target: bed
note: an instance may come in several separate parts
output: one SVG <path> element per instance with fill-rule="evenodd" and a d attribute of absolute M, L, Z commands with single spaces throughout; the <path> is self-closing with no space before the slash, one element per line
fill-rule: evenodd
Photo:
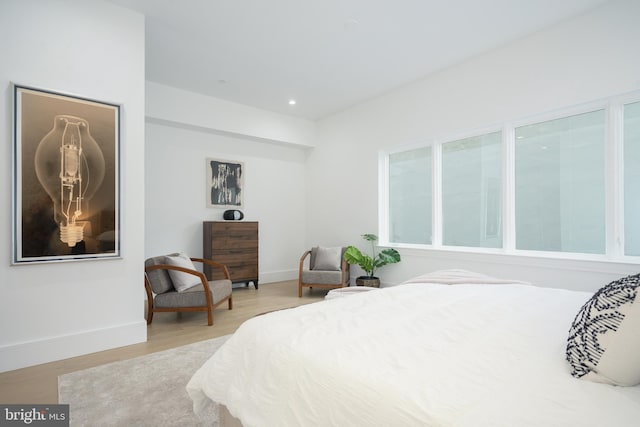
<path fill-rule="evenodd" d="M 248 320 L 194 375 L 187 387 L 197 414 L 204 414 L 217 403 L 245 427 L 284 426 L 520 426 L 640 426 L 640 386 L 623 387 L 575 378 L 566 359 L 567 338 L 577 313 L 593 295 L 589 293 L 533 286 L 523 283 L 498 280 L 479 275 L 455 273 L 425 275 L 401 285 L 275 312 Z"/>

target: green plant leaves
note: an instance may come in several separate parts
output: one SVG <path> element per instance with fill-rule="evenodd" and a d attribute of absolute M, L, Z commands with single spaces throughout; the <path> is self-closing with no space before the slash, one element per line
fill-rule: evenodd
<path fill-rule="evenodd" d="M 360 266 L 369 276 L 373 275 L 374 268 L 374 260 L 371 256 L 364 254 L 357 248 L 353 246 L 349 246 L 345 252 L 344 259 L 350 264 L 356 264 Z"/>
<path fill-rule="evenodd" d="M 401 259 L 399 252 L 397 250 L 390 248 L 381 251 L 378 256 L 383 262 L 384 260 L 384 265 L 389 264 L 396 263 L 400 261 Z"/>
<path fill-rule="evenodd" d="M 364 239 L 368 241 L 372 241 L 373 242 L 378 240 L 378 237 L 374 234 L 364 234 L 362 235 L 363 239 Z"/>
<path fill-rule="evenodd" d="M 376 269 L 386 265 L 399 262 L 401 259 L 399 252 L 395 249 L 391 248 L 384 249 L 377 254 L 375 254 L 375 247 L 372 242 L 372 256 L 363 253 L 357 248 L 353 246 L 349 246 L 345 251 L 344 258 L 349 264 L 356 264 L 362 268 L 368 276 L 374 276 Z M 377 236 L 373 234 L 363 234 L 362 236 L 366 241 L 374 242 L 378 240 Z"/>

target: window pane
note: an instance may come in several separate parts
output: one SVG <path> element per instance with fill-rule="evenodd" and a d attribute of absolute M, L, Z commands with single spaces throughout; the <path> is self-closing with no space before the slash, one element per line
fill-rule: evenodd
<path fill-rule="evenodd" d="M 629 104 L 624 107 L 624 208 L 625 221 L 624 225 L 625 229 L 625 255 L 640 255 L 640 102 Z"/>
<path fill-rule="evenodd" d="M 516 249 L 602 254 L 605 252 L 605 217 L 604 160 L 605 114 L 602 110 L 516 128 L 515 197 Z"/>
<path fill-rule="evenodd" d="M 400 243 L 431 244 L 432 216 L 431 212 L 432 196 L 432 151 L 430 146 L 418 149 L 389 155 L 389 238 L 391 242 Z"/>
<path fill-rule="evenodd" d="M 443 145 L 442 174 L 443 245 L 496 248 L 502 247 L 501 212 L 502 203 L 501 144 L 501 133 L 497 132 L 447 143 Z"/>

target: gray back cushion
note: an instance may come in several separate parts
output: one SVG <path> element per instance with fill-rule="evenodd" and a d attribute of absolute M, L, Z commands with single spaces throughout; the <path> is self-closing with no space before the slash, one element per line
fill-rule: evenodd
<path fill-rule="evenodd" d="M 162 294 L 171 291 L 175 290 L 167 269 L 158 269 L 146 273 L 152 289 L 155 294 Z M 166 256 L 158 256 L 149 258 L 145 262 L 145 267 L 163 264 L 166 264 Z"/>
<path fill-rule="evenodd" d="M 310 270 L 312 270 L 316 269 L 316 264 L 318 255 L 319 247 L 313 247 L 311 250 L 310 258 L 310 262 L 309 266 Z M 340 251 L 340 259 L 339 263 L 337 267 L 337 270 L 341 270 L 342 259 L 347 248 L 346 247 L 342 247 Z M 330 248 L 322 248 L 325 249 L 332 249 Z"/>

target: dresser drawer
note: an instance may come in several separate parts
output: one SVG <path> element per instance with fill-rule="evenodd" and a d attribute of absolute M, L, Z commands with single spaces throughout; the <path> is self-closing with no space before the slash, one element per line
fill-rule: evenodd
<path fill-rule="evenodd" d="M 258 222 L 248 221 L 205 221 L 203 225 L 203 257 L 226 265 L 233 282 L 253 282 L 257 290 L 259 269 L 258 258 L 259 247 L 258 230 Z M 209 280 L 223 279 L 223 274 L 215 269 L 205 268 L 205 274 Z"/>

